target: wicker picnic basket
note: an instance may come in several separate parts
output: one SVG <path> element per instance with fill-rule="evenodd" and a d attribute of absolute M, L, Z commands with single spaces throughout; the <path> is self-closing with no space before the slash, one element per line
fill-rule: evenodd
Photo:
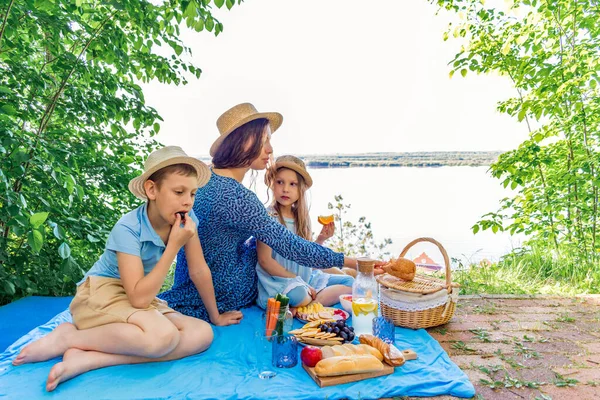
<path fill-rule="evenodd" d="M 444 259 L 446 276 L 445 281 L 422 273 L 417 273 L 412 281 L 406 281 L 386 273 L 376 277 L 380 285 L 380 302 L 381 312 L 383 316 L 393 321 L 395 325 L 415 329 L 433 327 L 447 323 L 453 317 L 458 297 L 458 284 L 452 283 L 451 278 L 450 260 L 446 251 L 442 245 L 434 239 L 425 237 L 413 240 L 402 250 L 400 257 L 404 256 L 413 245 L 422 242 L 430 242 L 438 247 Z"/>

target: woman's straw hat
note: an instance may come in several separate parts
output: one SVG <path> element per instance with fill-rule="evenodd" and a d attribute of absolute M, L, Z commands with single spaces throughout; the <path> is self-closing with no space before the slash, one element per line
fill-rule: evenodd
<path fill-rule="evenodd" d="M 178 146 L 166 146 L 151 153 L 146 160 L 144 166 L 144 172 L 139 176 L 130 181 L 128 187 L 131 192 L 138 198 L 143 200 L 147 200 L 144 185 L 145 181 L 155 172 L 165 167 L 176 164 L 188 164 L 196 169 L 198 182 L 198 187 L 204 186 L 209 180 L 211 176 L 210 170 L 206 164 L 196 158 L 190 157 Z"/>
<path fill-rule="evenodd" d="M 280 113 L 274 112 L 259 113 L 253 105 L 249 103 L 243 103 L 235 106 L 224 112 L 217 120 L 217 127 L 220 133 L 219 137 L 212 145 L 210 149 L 210 155 L 214 157 L 217 150 L 220 145 L 227 136 L 236 129 L 245 124 L 254 120 L 264 118 L 269 121 L 272 134 L 282 125 L 283 117 Z"/>
<path fill-rule="evenodd" d="M 290 155 L 284 155 L 277 158 L 275 162 L 274 168 L 275 172 L 281 168 L 285 168 L 290 169 L 296 172 L 301 175 L 304 179 L 308 188 L 312 186 L 313 182 L 311 177 L 309 173 L 307 172 L 305 164 L 302 160 L 297 157 Z"/>

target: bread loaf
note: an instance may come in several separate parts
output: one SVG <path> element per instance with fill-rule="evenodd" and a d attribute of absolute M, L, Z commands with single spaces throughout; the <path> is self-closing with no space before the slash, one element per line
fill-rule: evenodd
<path fill-rule="evenodd" d="M 382 267 L 384 271 L 391 275 L 395 276 L 406 281 L 411 281 L 414 279 L 416 272 L 416 264 L 411 260 L 401 257 L 396 260 L 392 260 L 387 264 Z"/>
<path fill-rule="evenodd" d="M 323 359 L 316 364 L 315 369 L 316 375 L 322 377 L 344 375 L 381 371 L 384 367 L 382 363 L 375 357 L 371 355 L 352 355 L 350 356 L 337 356 Z"/>
<path fill-rule="evenodd" d="M 324 346 L 321 348 L 324 359 L 337 356 L 358 355 L 371 355 L 375 357 L 380 361 L 383 361 L 383 356 L 380 351 L 376 349 L 371 346 L 364 344 L 352 345 L 354 344 L 343 344 L 345 345 Z"/>
<path fill-rule="evenodd" d="M 360 343 L 368 345 L 378 350 L 383 356 L 383 360 L 389 365 L 394 367 L 403 365 L 405 362 L 405 357 L 395 346 L 391 346 L 380 339 L 372 335 L 364 334 L 365 335 L 360 335 L 359 339 Z"/>

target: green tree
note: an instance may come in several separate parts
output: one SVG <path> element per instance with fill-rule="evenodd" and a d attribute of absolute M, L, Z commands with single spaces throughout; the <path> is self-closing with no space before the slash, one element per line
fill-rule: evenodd
<path fill-rule="evenodd" d="M 160 117 L 154 109 L 147 106 L 139 83 L 154 80 L 168 84 L 186 84 L 188 78 L 199 78 L 201 70 L 187 60 L 192 52 L 179 38 L 182 29 L 190 28 L 198 32 L 206 30 L 218 35 L 224 27 L 211 13 L 212 6 L 233 8 L 234 0 L 168 0 L 161 1 L 117 0 L 5 0 L 0 7 L 0 192 L 0 304 L 28 294 L 56 295 L 73 293 L 75 281 L 95 262 L 103 247 L 107 234 L 121 214 L 135 206 L 135 199 L 127 191 L 127 183 L 137 172 L 145 156 L 159 144 L 151 138 L 160 130 Z"/>
<path fill-rule="evenodd" d="M 529 138 L 516 149 L 502 154 L 491 168 L 492 175 L 519 192 L 513 197 L 502 200 L 499 211 L 487 214 L 472 228 L 475 233 L 481 229 L 504 230 L 527 233 L 535 245 L 550 248 L 558 255 L 562 253 L 577 254 L 580 260 L 593 261 L 599 259 L 598 200 L 600 158 L 599 113 L 600 25 L 600 4 L 590 0 L 534 0 L 506 1 L 503 10 L 479 0 L 436 0 L 437 4 L 459 16 L 459 22 L 451 24 L 445 35 L 462 41 L 463 47 L 451 62 L 451 76 L 457 71 L 464 77 L 471 71 L 478 73 L 496 73 L 509 77 L 516 90 L 515 97 L 499 102 L 498 110 L 524 122 L 529 130 Z"/>

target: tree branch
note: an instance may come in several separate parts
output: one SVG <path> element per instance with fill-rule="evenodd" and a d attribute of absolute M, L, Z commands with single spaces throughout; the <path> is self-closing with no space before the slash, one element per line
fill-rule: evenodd
<path fill-rule="evenodd" d="M 8 5 L 6 13 L 5 13 L 3 22 L 1 27 L 0 28 L 0 48 L 3 36 L 7 22 L 10 11 L 14 3 L 14 0 L 11 0 L 9 4 Z"/>

